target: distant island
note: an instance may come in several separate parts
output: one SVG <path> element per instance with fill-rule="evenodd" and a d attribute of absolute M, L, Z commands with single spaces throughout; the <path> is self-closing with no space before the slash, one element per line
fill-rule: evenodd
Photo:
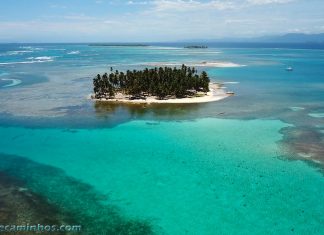
<path fill-rule="evenodd" d="M 210 80 L 207 73 L 204 71 L 199 74 L 195 68 L 183 65 L 179 68 L 165 67 L 146 68 L 143 70 L 136 70 L 124 72 L 114 71 L 111 67 L 110 72 L 102 75 L 98 74 L 93 80 L 93 88 L 94 94 L 90 97 L 96 100 L 107 101 L 137 103 L 193 103 L 208 102 L 218 100 L 229 96 L 221 89 L 219 84 L 210 84 Z"/>
<path fill-rule="evenodd" d="M 150 46 L 146 44 L 142 44 L 126 43 L 118 44 L 110 43 L 91 43 L 93 44 L 88 44 L 88 46 L 107 47 L 145 47 Z"/>
<path fill-rule="evenodd" d="M 205 49 L 209 47 L 202 45 L 189 45 L 191 46 L 186 46 L 183 48 L 190 49 Z"/>

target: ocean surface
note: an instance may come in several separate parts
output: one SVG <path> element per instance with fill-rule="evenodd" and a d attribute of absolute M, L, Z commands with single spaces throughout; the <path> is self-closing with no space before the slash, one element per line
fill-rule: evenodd
<path fill-rule="evenodd" d="M 0 44 L 0 172 L 19 180 L 29 190 L 43 198 L 60 213 L 75 223 L 82 225 L 83 234 L 148 234 L 189 235 L 284 234 L 319 235 L 324 233 L 324 50 L 309 46 L 301 47 L 297 45 L 268 48 L 259 44 L 244 46 L 209 45 L 209 49 L 185 49 L 181 43 L 144 46 L 90 46 L 86 44 Z M 95 102 L 88 99 L 92 91 L 92 78 L 99 73 L 108 72 L 111 67 L 118 70 L 139 69 L 155 65 L 165 65 L 176 66 L 183 63 L 194 65 L 199 71 L 206 70 L 212 81 L 222 82 L 225 89 L 235 92 L 235 96 L 216 102 L 201 104 L 182 104 L 126 105 Z M 292 72 L 285 71 L 288 66 L 295 68 Z M 200 66 L 205 61 L 208 66 Z M 29 211 L 16 211 L 23 214 Z"/>

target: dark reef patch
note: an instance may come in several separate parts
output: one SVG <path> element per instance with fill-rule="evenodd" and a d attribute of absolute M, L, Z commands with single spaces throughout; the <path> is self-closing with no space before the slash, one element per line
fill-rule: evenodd
<path fill-rule="evenodd" d="M 289 159 L 302 160 L 309 163 L 313 166 L 321 167 L 319 168 L 324 169 L 324 143 L 323 134 L 318 131 L 318 129 L 309 127 L 310 126 L 304 127 L 293 127 L 288 127 L 281 130 L 281 132 L 284 136 L 282 142 L 290 153 L 294 156 Z"/>
<path fill-rule="evenodd" d="M 0 221 L 2 225 L 14 225 L 23 226 L 28 224 L 33 225 L 41 224 L 42 225 L 54 225 L 73 224 L 73 220 L 60 213 L 60 211 L 56 208 L 47 202 L 46 199 L 41 196 L 36 194 L 27 188 L 25 186 L 23 182 L 11 176 L 9 176 L 4 172 L 0 172 Z M 24 232 L 23 234 L 30 235 L 36 234 L 35 232 Z M 61 232 L 58 234 L 70 234 L 65 232 Z"/>
<path fill-rule="evenodd" d="M 154 234 L 153 228 L 149 222 L 141 220 L 137 218 L 130 218 L 126 216 L 115 206 L 109 204 L 109 195 L 104 195 L 99 193 L 91 186 L 66 175 L 65 172 L 60 169 L 34 162 L 23 157 L 10 155 L 0 154 L 0 170 L 10 177 L 17 178 L 32 192 L 36 193 L 47 200 L 47 202 L 55 207 L 62 214 L 63 218 L 73 218 L 73 224 L 82 225 L 82 234 L 93 235 L 107 234 L 108 235 L 141 235 Z M 30 206 L 26 208 L 17 209 L 17 211 L 21 211 L 26 214 L 33 210 Z M 40 213 L 47 214 L 46 210 L 40 210 Z M 8 198 L 14 199 L 12 195 Z M 10 218 L 10 214 L 6 214 Z"/>

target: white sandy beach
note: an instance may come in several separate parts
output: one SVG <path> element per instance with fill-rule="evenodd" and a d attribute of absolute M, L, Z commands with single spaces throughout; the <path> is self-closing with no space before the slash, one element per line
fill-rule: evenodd
<path fill-rule="evenodd" d="M 210 83 L 209 86 L 210 91 L 205 95 L 203 92 L 202 96 L 196 97 L 176 98 L 172 98 L 160 100 L 155 97 L 149 96 L 151 97 L 146 97 L 146 99 L 137 99 L 131 100 L 127 97 L 126 96 L 121 94 L 117 94 L 115 98 L 111 99 L 94 99 L 92 100 L 109 102 L 124 103 L 128 103 L 141 104 L 145 103 L 147 104 L 158 103 L 163 104 L 161 103 L 174 104 L 199 103 L 204 103 L 218 101 L 226 98 L 230 96 L 231 96 L 231 94 L 227 94 L 225 90 L 222 88 L 221 84 L 214 83 Z M 91 94 L 90 97 L 91 99 Z"/>

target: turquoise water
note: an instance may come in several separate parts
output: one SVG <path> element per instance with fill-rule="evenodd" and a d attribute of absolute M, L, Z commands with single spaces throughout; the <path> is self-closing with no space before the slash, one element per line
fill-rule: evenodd
<path fill-rule="evenodd" d="M 2 139 L 0 147 L 4 153 L 24 156 L 37 162 L 62 169 L 69 175 L 95 187 L 100 192 L 109 195 L 110 200 L 106 202 L 114 204 L 131 217 L 144 218 L 152 222 L 153 226 L 161 227 L 166 234 L 229 234 L 244 233 L 261 234 L 267 233 L 276 234 L 290 234 L 292 229 L 299 234 L 319 234 L 323 229 L 323 210 L 324 179 L 320 174 L 301 162 L 287 162 L 280 159 L 281 153 L 276 144 L 281 138 L 277 131 L 288 124 L 277 121 L 248 121 L 213 119 L 203 119 L 193 122 L 161 122 L 151 126 L 143 121 L 136 121 L 121 125 L 113 129 L 81 130 L 67 131 L 63 129 L 46 129 L 38 130 L 19 128 L 2 128 L 0 138 Z M 61 189 L 51 189 L 56 192 Z"/>
<path fill-rule="evenodd" d="M 33 191 L 45 197 L 48 201 L 83 225 L 85 234 L 201 234 L 324 234 L 324 180 L 322 168 L 324 81 L 324 51 L 318 50 L 274 49 L 232 49 L 210 48 L 206 50 L 191 50 L 178 47 L 162 47 L 118 48 L 89 47 L 85 45 L 42 44 L 38 45 L 1 45 L 0 53 L 0 170 L 21 180 Z M 198 63 L 202 61 L 229 62 L 246 66 L 220 68 L 206 67 L 213 81 L 223 81 L 227 89 L 235 90 L 236 96 L 214 103 L 196 105 L 167 105 L 137 106 L 96 104 L 86 98 L 91 91 L 91 79 L 96 73 L 104 71 L 111 65 L 118 69 L 145 67 L 149 62 Z M 22 83 L 8 87 L 9 81 L 1 79 L 19 79 Z M 295 68 L 293 73 L 286 72 L 285 67 L 289 64 Z"/>

